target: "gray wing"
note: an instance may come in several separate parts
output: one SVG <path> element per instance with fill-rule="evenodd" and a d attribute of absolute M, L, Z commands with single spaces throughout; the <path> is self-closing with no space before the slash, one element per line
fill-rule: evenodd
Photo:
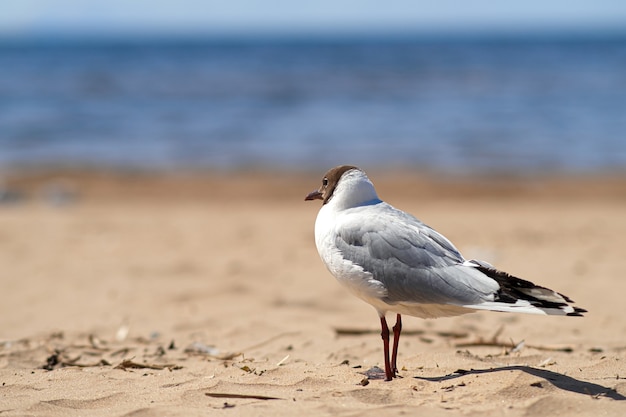
<path fill-rule="evenodd" d="M 343 257 L 362 267 L 366 271 L 372 273 L 374 279 L 383 283 L 387 290 L 387 297 L 383 300 L 390 304 L 402 302 L 411 302 L 431 304 L 473 304 L 491 300 L 500 287 L 497 283 L 474 268 L 462 265 L 464 259 L 452 243 L 443 236 L 414 217 L 385 203 L 355 209 L 353 213 L 347 213 L 337 231 L 336 244 Z"/>

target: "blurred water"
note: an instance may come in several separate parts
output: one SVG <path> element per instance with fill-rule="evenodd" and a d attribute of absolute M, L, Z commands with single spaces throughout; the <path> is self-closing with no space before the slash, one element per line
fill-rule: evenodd
<path fill-rule="evenodd" d="M 449 40 L 239 41 L 193 41 L 185 42 L 0 44 L 0 168 L 49 165 L 65 165 L 162 169 L 185 167 L 231 169 L 243 167 L 313 168 L 323 169 L 341 162 L 369 166 L 394 165 L 459 173 L 493 171 L 525 173 L 539 171 L 591 172 L 626 168 L 626 39 L 536 39 Z"/>

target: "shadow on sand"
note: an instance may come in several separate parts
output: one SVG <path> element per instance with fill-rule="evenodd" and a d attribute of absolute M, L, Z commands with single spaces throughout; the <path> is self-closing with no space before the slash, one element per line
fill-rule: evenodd
<path fill-rule="evenodd" d="M 454 373 L 439 377 L 413 377 L 417 379 L 434 382 L 438 382 L 455 379 L 467 375 L 473 375 L 503 371 L 508 371 L 515 370 L 524 372 L 543 379 L 560 389 L 580 394 L 609 398 L 620 401 L 626 400 L 626 397 L 620 394 L 613 389 L 600 385 L 583 381 L 558 373 L 542 369 L 538 369 L 526 366 L 506 366 L 487 369 L 458 370 Z"/>

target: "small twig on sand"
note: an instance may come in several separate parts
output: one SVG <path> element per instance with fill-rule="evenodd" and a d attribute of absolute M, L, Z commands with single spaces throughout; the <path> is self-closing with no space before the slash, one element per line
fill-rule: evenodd
<path fill-rule="evenodd" d="M 380 333 L 380 329 L 377 330 L 368 328 L 335 328 L 335 334 L 339 336 L 356 336 L 360 335 Z M 422 330 L 404 330 L 402 334 L 405 335 L 423 335 L 425 332 Z"/>
<path fill-rule="evenodd" d="M 182 366 L 177 365 L 173 364 L 154 364 L 138 363 L 131 360 L 124 360 L 113 369 L 120 369 L 124 370 L 131 369 L 145 369 L 164 370 L 162 369 L 175 370 L 182 369 Z"/>
<path fill-rule="evenodd" d="M 262 395 L 246 394 L 222 393 L 205 393 L 205 395 L 210 397 L 217 398 L 241 399 L 248 399 L 269 400 L 282 400 L 282 398 L 267 396 Z"/>
<path fill-rule="evenodd" d="M 508 349 L 510 351 L 506 353 L 512 353 L 520 351 L 524 347 L 546 351 L 551 351 L 572 352 L 574 348 L 567 346 L 553 346 L 531 345 L 527 344 L 523 341 L 516 343 L 512 340 L 508 342 L 499 341 L 498 338 L 504 329 L 504 326 L 500 326 L 496 332 L 488 340 L 481 337 L 474 341 L 462 343 L 458 343 L 454 346 L 458 348 L 477 347 L 498 347 Z"/>
<path fill-rule="evenodd" d="M 509 342 L 505 342 L 494 340 L 485 340 L 481 338 L 473 342 L 459 343 L 454 346 L 458 348 L 477 347 L 497 347 L 509 349 L 515 349 L 519 347 L 519 343 Z M 534 349 L 546 351 L 550 351 L 573 352 L 573 348 L 569 346 L 551 346 L 533 345 L 525 344 L 526 347 Z"/>
<path fill-rule="evenodd" d="M 93 363 L 89 363 L 67 362 L 62 362 L 59 364 L 63 367 L 70 367 L 87 368 L 92 367 L 111 366 L 111 363 L 110 363 L 104 359 L 101 359 L 100 361 Z"/>
<path fill-rule="evenodd" d="M 335 334 L 339 336 L 356 336 L 370 334 L 376 334 L 380 333 L 380 329 L 362 328 L 351 328 L 347 327 L 345 328 L 335 328 Z M 432 334 L 444 338 L 452 338 L 456 339 L 461 338 L 465 338 L 469 334 L 462 332 L 442 331 L 432 332 Z M 424 335 L 431 332 L 429 332 L 422 330 L 403 330 L 403 335 Z"/>

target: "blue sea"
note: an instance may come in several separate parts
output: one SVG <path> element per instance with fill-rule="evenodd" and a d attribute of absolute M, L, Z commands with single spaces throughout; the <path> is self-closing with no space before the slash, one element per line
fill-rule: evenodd
<path fill-rule="evenodd" d="M 212 39 L 123 41 L 117 40 L 83 41 L 77 40 L 0 43 L 0 169 L 47 167 L 84 167 L 148 170 L 203 169 L 227 170 L 249 168 L 321 170 L 343 162 L 369 167 L 396 167 L 452 173 L 522 173 L 549 172 L 576 173 L 626 171 L 626 36 L 600 37 L 519 37 L 352 39 Z"/>

